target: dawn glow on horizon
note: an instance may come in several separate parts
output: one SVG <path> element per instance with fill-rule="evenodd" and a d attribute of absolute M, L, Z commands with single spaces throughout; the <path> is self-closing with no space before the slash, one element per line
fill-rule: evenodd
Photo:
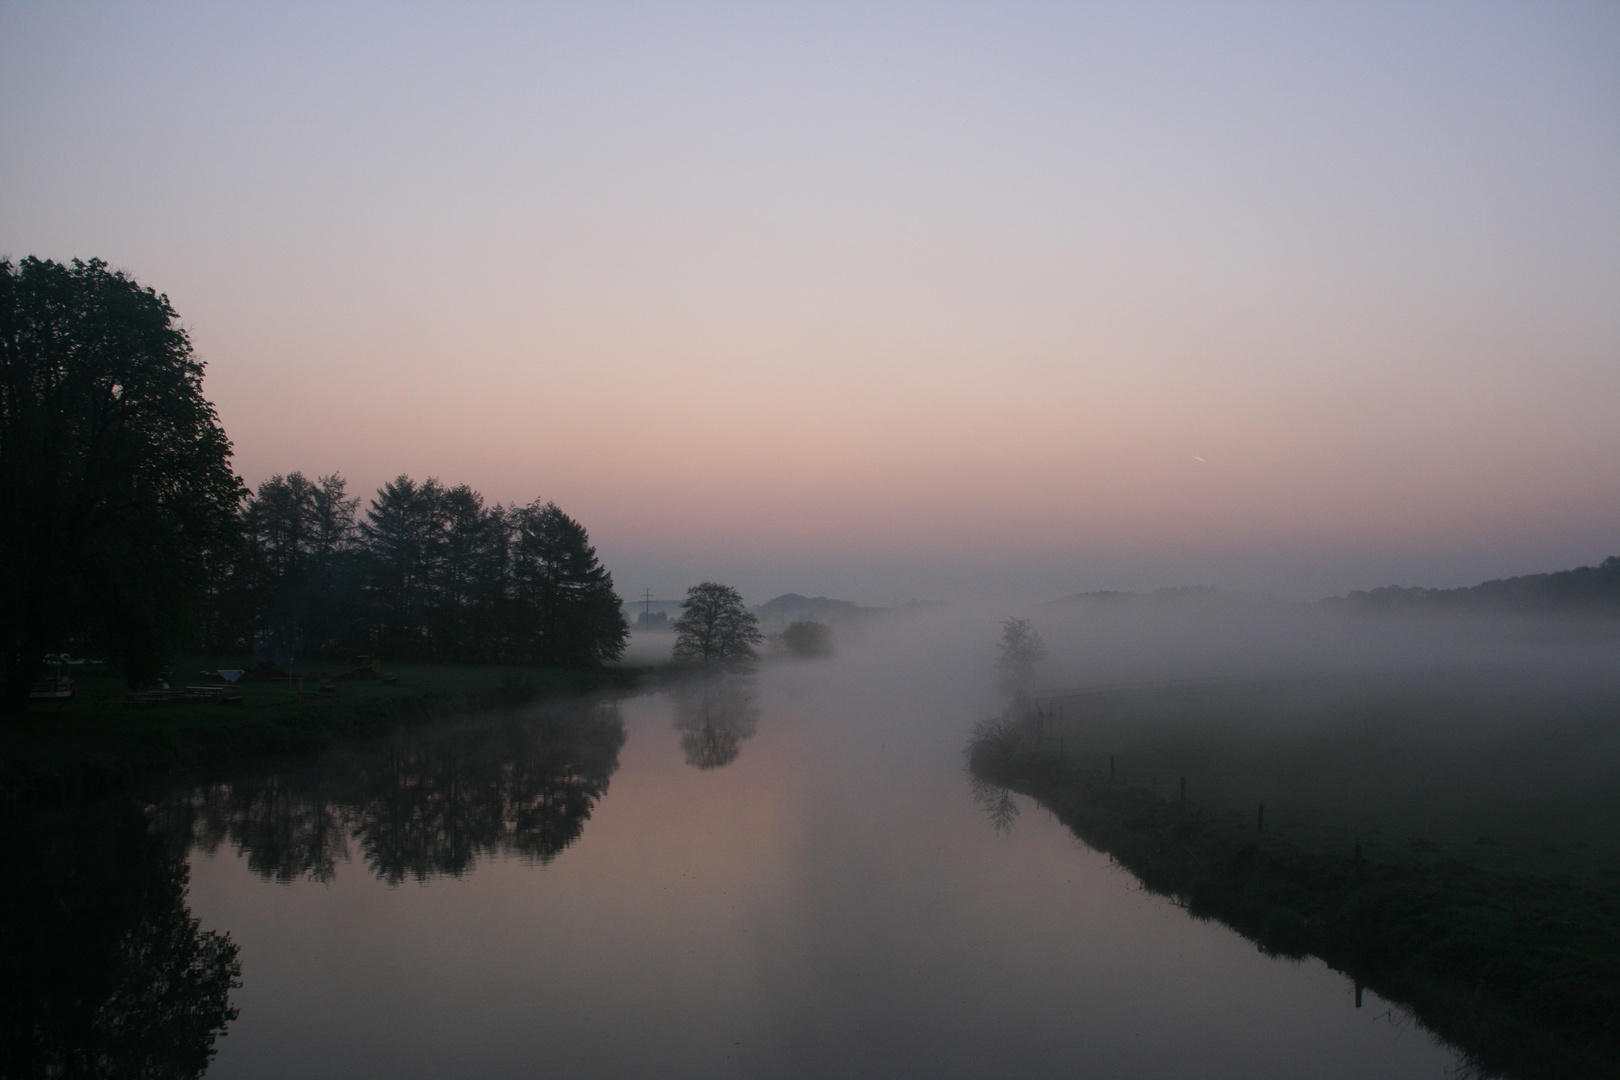
<path fill-rule="evenodd" d="M 243 479 L 340 471 L 363 497 L 399 473 L 469 484 L 491 501 L 553 500 L 586 525 L 622 595 L 669 595 L 708 577 L 734 582 L 754 603 L 788 590 L 874 603 L 1202 584 L 1309 597 L 1394 583 L 1449 586 L 1594 562 L 1620 551 L 1620 6 L 1527 4 L 124 6 L 10 4 L 0 16 L 0 255 L 103 259 L 168 296 L 190 332 Z"/>

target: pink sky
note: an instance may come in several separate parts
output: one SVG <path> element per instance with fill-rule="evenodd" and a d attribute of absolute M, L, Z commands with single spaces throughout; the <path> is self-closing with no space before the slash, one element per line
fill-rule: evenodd
<path fill-rule="evenodd" d="M 827 6 L 117 7 L 13 4 L 0 11 L 0 253 L 105 258 L 170 296 L 192 333 L 244 477 L 341 470 L 364 493 L 399 472 L 473 484 L 493 500 L 553 499 L 588 525 L 622 592 L 673 594 L 705 576 L 732 581 L 755 601 L 788 589 L 881 603 L 914 597 L 1049 597 L 1079 590 L 1203 583 L 1310 596 L 1394 582 L 1446 585 L 1595 561 L 1620 547 L 1620 8 L 1596 5 Z"/>

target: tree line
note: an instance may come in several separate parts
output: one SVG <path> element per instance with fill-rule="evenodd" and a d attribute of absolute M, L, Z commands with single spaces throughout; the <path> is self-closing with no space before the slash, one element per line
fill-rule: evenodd
<path fill-rule="evenodd" d="M 588 667 L 622 656 L 628 635 L 610 574 L 599 562 L 585 528 L 551 502 L 487 505 L 482 495 L 465 484 L 449 487 L 432 478 L 419 482 L 402 475 L 378 489 L 364 511 L 338 473 L 314 478 L 295 472 L 265 479 L 247 499 L 240 512 L 240 543 L 205 591 L 199 623 L 202 647 L 284 660 L 294 656 L 371 654 L 402 662 L 503 663 Z"/>
<path fill-rule="evenodd" d="M 250 493 L 231 468 L 231 444 L 202 390 L 203 366 L 167 297 L 96 260 L 60 263 L 29 257 L 16 263 L 0 258 L 0 617 L 0 712 L 19 712 L 47 654 L 68 652 L 108 659 L 134 683 L 154 679 L 170 650 L 191 645 L 269 656 L 371 654 L 399 661 L 500 662 L 587 667 L 621 656 L 628 635 L 610 576 L 600 565 L 584 528 L 551 503 L 488 506 L 474 489 L 401 477 L 379 489 L 363 513 L 341 477 L 274 476 Z"/>
<path fill-rule="evenodd" d="M 1610 556 L 1598 565 L 1487 581 L 1471 587 L 1444 589 L 1392 586 L 1350 592 L 1347 596 L 1326 598 L 1321 605 L 1371 611 L 1393 611 L 1416 610 L 1514 614 L 1545 613 L 1611 615 L 1620 609 L 1620 556 Z"/>

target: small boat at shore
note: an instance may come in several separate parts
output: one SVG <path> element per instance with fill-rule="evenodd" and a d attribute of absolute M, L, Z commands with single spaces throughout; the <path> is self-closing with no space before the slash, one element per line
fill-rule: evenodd
<path fill-rule="evenodd" d="M 35 683 L 28 695 L 30 700 L 68 699 L 76 696 L 76 691 L 67 668 L 67 664 L 81 664 L 86 662 L 72 660 L 65 654 L 56 654 L 45 657 L 45 666 L 49 671 L 48 676 Z"/>
<path fill-rule="evenodd" d="M 36 683 L 29 693 L 29 700 L 67 699 L 76 696 L 76 691 L 69 678 L 65 676 L 46 679 Z"/>

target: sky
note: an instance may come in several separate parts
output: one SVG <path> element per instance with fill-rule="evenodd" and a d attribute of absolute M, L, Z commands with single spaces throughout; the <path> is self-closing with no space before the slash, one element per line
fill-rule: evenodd
<path fill-rule="evenodd" d="M 1308 598 L 1388 584 L 1447 586 L 1590 563 L 1620 552 L 1620 5 L 1595 3 L 178 5 L 9 3 L 0 7 L 0 255 L 103 259 L 169 296 L 189 331 L 243 478 L 339 472 L 363 495 L 399 473 L 473 485 L 491 501 L 553 500 L 585 524 L 624 596 L 674 596 L 701 579 L 734 583 L 752 603 L 789 590 L 882 605 L 912 599 L 1041 601 L 1079 591 L 1202 584 Z"/>

